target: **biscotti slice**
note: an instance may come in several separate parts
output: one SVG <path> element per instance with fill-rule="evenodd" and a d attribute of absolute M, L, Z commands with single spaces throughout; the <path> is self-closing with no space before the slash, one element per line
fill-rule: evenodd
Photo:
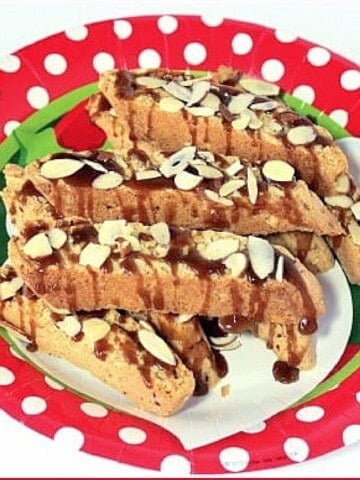
<path fill-rule="evenodd" d="M 1 307 L 0 324 L 32 343 L 32 349 L 37 348 L 42 352 L 67 360 L 78 367 L 82 368 L 116 390 L 139 408 L 163 416 L 168 416 L 179 410 L 193 393 L 195 384 L 193 375 L 170 346 L 154 332 L 150 332 L 131 316 L 114 310 L 106 312 L 102 311 L 69 315 L 54 314 L 41 300 L 24 294 L 21 289 L 22 281 L 10 271 L 2 270 L 0 284 Z"/>
<path fill-rule="evenodd" d="M 174 226 L 193 228 L 224 228 L 239 234 L 254 235 L 293 231 L 310 231 L 322 235 L 339 235 L 344 232 L 335 218 L 303 181 L 296 180 L 294 169 L 283 161 L 268 161 L 260 168 L 245 167 L 237 157 L 215 156 L 210 152 L 200 152 L 194 147 L 186 147 L 170 156 L 158 154 L 145 159 L 145 153 L 139 158 L 139 152 L 130 152 L 126 160 L 110 152 L 91 152 L 54 154 L 49 158 L 34 162 L 25 169 L 21 187 L 20 173 L 13 165 L 5 169 L 7 184 L 3 197 L 10 212 L 14 211 L 13 199 L 24 202 L 30 183 L 50 203 L 54 216 L 58 218 L 72 218 L 81 217 L 96 222 L 118 218 L 150 224 L 162 221 Z M 40 222 L 44 222 L 45 207 L 37 208 Z M 24 217 L 27 222 L 30 217 L 21 213 L 17 223 Z"/>
<path fill-rule="evenodd" d="M 9 257 L 17 273 L 33 291 L 56 309 L 63 309 L 73 312 L 79 310 L 94 310 L 102 308 L 123 308 L 130 311 L 142 311 L 150 309 L 176 313 L 188 313 L 215 316 L 239 313 L 252 319 L 275 320 L 281 322 L 298 322 L 302 317 L 317 319 L 324 311 L 323 295 L 320 285 L 314 276 L 297 260 L 288 253 L 278 253 L 266 240 L 256 237 L 241 237 L 229 232 L 200 231 L 168 227 L 166 223 L 158 223 L 151 226 L 140 224 L 126 224 L 125 220 L 105 221 L 101 224 L 76 226 L 63 230 L 56 228 L 46 232 L 37 233 L 29 238 L 13 237 L 9 243 Z"/>
<path fill-rule="evenodd" d="M 150 148 L 170 152 L 177 151 L 185 145 L 195 145 L 200 149 L 219 154 L 235 155 L 253 162 L 261 162 L 271 159 L 283 159 L 294 166 L 303 180 L 317 193 L 322 196 L 336 193 L 335 187 L 338 177 L 348 172 L 347 159 L 328 132 L 286 106 L 279 96 L 279 87 L 255 79 L 247 78 L 237 71 L 222 68 L 212 79 L 208 77 L 203 80 L 193 77 L 186 72 L 155 70 L 132 72 L 121 70 L 111 70 L 100 75 L 99 83 L 100 93 L 91 98 L 88 109 L 91 117 L 105 132 L 115 147 L 125 151 L 135 147 L 148 152 Z"/>

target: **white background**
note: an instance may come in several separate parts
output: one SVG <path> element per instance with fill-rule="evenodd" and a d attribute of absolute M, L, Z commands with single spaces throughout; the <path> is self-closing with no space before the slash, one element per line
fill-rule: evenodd
<path fill-rule="evenodd" d="M 293 32 L 307 39 L 321 44 L 347 57 L 360 63 L 360 2 L 356 0 L 278 0 L 199 1 L 121 0 L 65 0 L 61 1 L 53 0 L 0 0 L 0 57 L 48 35 L 93 21 L 132 15 L 166 13 L 211 14 L 255 22 Z M 34 432 L 8 417 L 4 412 L 0 411 L 0 477 L 24 476 L 29 477 L 67 476 L 94 477 L 158 477 L 159 473 L 135 468 L 74 451 Z M 239 475 L 245 477 L 249 476 L 304 477 L 360 477 L 360 447 L 359 443 L 311 461 L 275 470 Z M 183 476 L 185 472 L 178 470 L 163 472 L 169 476 Z"/>

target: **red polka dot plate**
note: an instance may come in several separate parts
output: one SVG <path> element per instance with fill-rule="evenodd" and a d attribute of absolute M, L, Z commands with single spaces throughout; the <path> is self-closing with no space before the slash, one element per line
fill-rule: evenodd
<path fill-rule="evenodd" d="M 315 117 L 318 123 L 325 125 L 350 153 L 358 150 L 357 140 L 346 137 L 360 135 L 360 72 L 357 65 L 323 48 L 279 31 L 248 23 L 230 20 L 217 21 L 187 16 L 150 16 L 114 20 L 93 24 L 47 38 L 0 60 L 0 167 L 9 161 L 24 165 L 49 151 L 70 148 L 95 148 L 103 144 L 104 138 L 101 132 L 89 123 L 84 110 L 84 99 L 95 90 L 99 72 L 114 67 L 150 67 L 189 68 L 197 70 L 213 70 L 220 64 L 231 65 L 248 73 L 280 84 L 290 95 L 285 96 L 286 101 L 297 110 Z M 186 449 L 170 431 L 143 418 L 106 408 L 67 389 L 18 357 L 11 339 L 4 333 L 1 341 L 0 384 L 0 407 L 31 428 L 46 435 L 74 442 L 87 452 L 143 467 L 166 471 L 170 466 L 180 473 L 221 473 L 270 468 L 313 458 L 360 439 L 360 370 L 359 334 L 360 296 L 358 288 L 350 285 L 354 310 L 354 326 L 350 341 L 339 361 L 326 379 L 297 404 L 248 429 L 196 448 Z M 4 211 L 1 205 L 1 257 L 5 257 Z"/>

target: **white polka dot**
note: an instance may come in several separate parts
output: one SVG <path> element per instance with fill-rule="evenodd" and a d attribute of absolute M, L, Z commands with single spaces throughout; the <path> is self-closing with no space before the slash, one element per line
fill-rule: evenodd
<path fill-rule="evenodd" d="M 99 52 L 94 56 L 93 61 L 93 66 L 95 70 L 99 73 L 101 73 L 107 70 L 113 69 L 115 65 L 115 61 L 112 55 L 106 52 Z"/>
<path fill-rule="evenodd" d="M 261 70 L 262 75 L 265 79 L 266 80 L 271 82 L 275 82 L 281 79 L 284 74 L 285 70 L 285 68 L 283 64 L 280 60 L 274 59 L 267 59 L 263 64 Z"/>
<path fill-rule="evenodd" d="M 88 31 L 87 27 L 83 26 L 80 26 L 75 28 L 69 29 L 65 31 L 65 35 L 70 39 L 74 41 L 81 41 L 85 39 L 88 35 Z"/>
<path fill-rule="evenodd" d="M 64 387 L 56 381 L 49 377 L 45 376 L 44 379 L 45 383 L 51 388 L 58 391 L 64 390 Z"/>
<path fill-rule="evenodd" d="M 313 47 L 308 51 L 307 56 L 307 58 L 310 64 L 314 66 L 323 66 L 327 64 L 330 60 L 331 56 L 329 51 L 322 47 Z"/>
<path fill-rule="evenodd" d="M 346 90 L 352 91 L 353 90 L 357 90 L 360 86 L 360 71 L 352 69 L 353 70 L 348 70 L 342 73 L 340 80 L 341 86 Z"/>
<path fill-rule="evenodd" d="M 89 402 L 85 402 L 80 405 L 81 410 L 86 414 L 91 417 L 98 418 L 103 418 L 108 415 L 108 410 L 104 407 L 101 405 Z"/>
<path fill-rule="evenodd" d="M 344 127 L 347 125 L 349 119 L 349 115 L 347 111 L 343 109 L 336 109 L 331 112 L 330 112 L 329 116 L 336 122 L 341 126 Z"/>
<path fill-rule="evenodd" d="M 178 22 L 176 18 L 172 16 L 166 15 L 159 18 L 157 24 L 160 31 L 165 34 L 169 34 L 173 33 L 177 30 L 178 26 Z"/>
<path fill-rule="evenodd" d="M 302 408 L 296 412 L 296 418 L 300 421 L 309 423 L 318 421 L 319 420 L 325 415 L 325 412 L 323 408 L 318 406 L 308 406 Z"/>
<path fill-rule="evenodd" d="M 359 404 L 360 403 L 360 391 L 356 393 L 356 400 Z"/>
<path fill-rule="evenodd" d="M 114 23 L 114 30 L 115 34 L 120 38 L 118 39 L 126 39 L 130 37 L 132 33 L 132 27 L 131 23 L 125 20 L 116 20 Z"/>
<path fill-rule="evenodd" d="M 290 437 L 285 441 L 284 445 L 284 449 L 285 453 L 289 459 L 295 462 L 302 462 L 307 459 L 310 451 L 309 447 L 306 441 L 301 438 L 295 437 Z"/>
<path fill-rule="evenodd" d="M 249 464 L 250 458 L 248 451 L 242 448 L 238 447 L 228 447 L 221 451 L 219 456 L 220 462 L 225 469 L 231 472 L 239 472 L 245 470 Z"/>
<path fill-rule="evenodd" d="M 0 59 L 0 70 L 1 70 L 8 73 L 13 73 L 19 70 L 21 65 L 21 61 L 20 60 L 17 56 L 13 55 L 8 55 Z"/>
<path fill-rule="evenodd" d="M 354 424 L 345 428 L 343 432 L 343 442 L 345 446 L 349 445 L 356 442 L 360 441 L 360 425 L 358 424 Z"/>
<path fill-rule="evenodd" d="M 46 56 L 44 60 L 44 66 L 47 72 L 54 75 L 60 75 L 64 73 L 66 71 L 67 67 L 67 62 L 63 55 L 55 53 Z"/>
<path fill-rule="evenodd" d="M 207 26 L 210 27 L 216 27 L 222 24 L 224 20 L 223 17 L 218 16 L 209 14 L 210 15 L 205 15 L 201 17 L 202 22 Z"/>
<path fill-rule="evenodd" d="M 125 427 L 121 429 L 120 429 L 118 433 L 120 439 L 124 442 L 128 444 L 134 445 L 138 445 L 144 443 L 147 437 L 146 433 L 142 430 L 138 428 L 134 427 Z"/>
<path fill-rule="evenodd" d="M 278 28 L 275 32 L 275 36 L 277 40 L 283 43 L 289 43 L 293 42 L 297 39 L 297 35 L 296 35 L 293 33 L 285 30 L 279 29 Z"/>
<path fill-rule="evenodd" d="M 20 125 L 20 122 L 19 122 L 15 120 L 10 120 L 5 123 L 4 128 L 3 130 L 6 136 L 10 136 L 13 131 Z"/>
<path fill-rule="evenodd" d="M 33 86 L 28 89 L 27 94 L 27 100 L 32 107 L 36 109 L 40 109 L 44 107 L 48 104 L 49 100 L 49 95 L 47 91 L 44 87 L 38 86 Z"/>
<path fill-rule="evenodd" d="M 315 99 L 315 93 L 314 88 L 308 85 L 298 85 L 293 91 L 293 95 L 299 98 L 305 102 L 309 104 L 312 104 Z"/>
<path fill-rule="evenodd" d="M 82 432 L 75 428 L 71 427 L 62 427 L 56 432 L 54 436 L 54 440 L 60 445 L 61 445 L 61 449 L 72 450 L 79 450 L 84 443 L 84 436 Z"/>
<path fill-rule="evenodd" d="M 184 50 L 184 57 L 187 62 L 191 65 L 198 65 L 204 62 L 205 58 L 206 60 L 207 53 L 206 49 L 204 45 L 198 42 L 194 42 L 187 44 L 187 45 Z"/>
<path fill-rule="evenodd" d="M 6 386 L 10 385 L 15 381 L 15 377 L 12 371 L 6 367 L 0 366 L 0 386 Z"/>
<path fill-rule="evenodd" d="M 178 455 L 169 455 L 162 460 L 160 468 L 161 472 L 167 474 L 174 474 L 175 471 L 177 476 L 187 475 L 191 473 L 191 465 L 188 459 L 182 456 Z"/>
<path fill-rule="evenodd" d="M 241 430 L 244 432 L 250 434 L 260 433 L 266 429 L 266 423 L 262 421 L 256 424 L 249 428 Z"/>
<path fill-rule="evenodd" d="M 238 33 L 233 37 L 232 44 L 232 48 L 234 53 L 240 55 L 246 54 L 249 53 L 253 46 L 253 41 L 250 35 L 246 33 Z"/>
<path fill-rule="evenodd" d="M 42 413 L 46 410 L 47 406 L 46 402 L 43 398 L 36 396 L 29 396 L 27 397 L 26 397 L 22 400 L 21 407 L 24 413 L 28 415 L 37 415 Z"/>
<path fill-rule="evenodd" d="M 159 53 L 155 50 L 153 49 L 144 49 L 139 55 L 138 60 L 139 66 L 142 68 L 158 68 L 161 64 L 161 57 Z"/>

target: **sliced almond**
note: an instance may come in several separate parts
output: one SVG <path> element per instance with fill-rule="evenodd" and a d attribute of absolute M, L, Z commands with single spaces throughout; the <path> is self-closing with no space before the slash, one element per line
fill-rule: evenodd
<path fill-rule="evenodd" d="M 209 92 L 200 103 L 203 107 L 209 108 L 215 111 L 215 112 L 219 110 L 220 102 L 220 100 L 218 96 L 213 93 Z"/>
<path fill-rule="evenodd" d="M 195 116 L 202 117 L 209 117 L 214 116 L 216 112 L 215 110 L 208 107 L 199 106 L 197 107 L 187 107 L 186 110 L 191 114 Z"/>
<path fill-rule="evenodd" d="M 230 342 L 226 344 L 221 346 L 215 345 L 213 345 L 213 349 L 216 350 L 227 351 L 231 351 L 239 348 L 241 345 L 240 337 L 238 336 L 237 336 Z"/>
<path fill-rule="evenodd" d="M 231 274 L 231 276 L 235 277 L 239 277 L 245 270 L 247 267 L 247 256 L 242 253 L 233 253 L 233 254 L 226 258 L 223 263 L 224 263 L 226 267 L 230 270 Z"/>
<path fill-rule="evenodd" d="M 138 333 L 138 337 L 139 341 L 143 348 L 156 358 L 169 365 L 174 366 L 176 365 L 176 359 L 174 354 L 164 340 L 153 332 L 145 329 L 141 329 Z"/>
<path fill-rule="evenodd" d="M 255 95 L 264 96 L 277 96 L 280 91 L 280 86 L 264 81 L 255 79 L 247 78 L 241 78 L 239 82 L 240 86 L 249 92 Z"/>
<path fill-rule="evenodd" d="M 160 110 L 170 113 L 176 113 L 183 109 L 184 107 L 184 103 L 177 99 L 173 97 L 166 97 L 161 99 L 160 98 L 159 106 Z"/>
<path fill-rule="evenodd" d="M 257 179 L 253 170 L 250 166 L 247 169 L 247 184 L 249 199 L 251 204 L 255 205 L 258 197 L 258 188 Z"/>
<path fill-rule="evenodd" d="M 82 330 L 84 334 L 84 338 L 88 341 L 94 343 L 103 338 L 110 332 L 110 325 L 106 321 L 99 318 L 90 318 L 83 321 Z"/>
<path fill-rule="evenodd" d="M 163 222 L 159 222 L 150 226 L 150 233 L 157 243 L 161 244 L 162 245 L 168 245 L 170 242 L 171 237 L 170 236 L 170 232 L 169 228 L 167 224 Z"/>
<path fill-rule="evenodd" d="M 177 99 L 187 103 L 188 102 L 190 101 L 191 97 L 191 91 L 190 89 L 183 86 L 176 82 L 172 81 L 171 82 L 164 85 L 163 86 L 164 90 L 165 90 L 171 95 Z"/>
<path fill-rule="evenodd" d="M 92 243 L 88 243 L 82 251 L 81 251 L 79 259 L 79 264 L 83 266 L 90 266 L 96 268 L 100 268 L 108 258 L 111 253 L 111 248 L 107 245 L 103 245 Z"/>
<path fill-rule="evenodd" d="M 80 161 L 73 159 L 54 159 L 42 164 L 40 170 L 40 175 L 48 179 L 56 179 L 65 178 L 74 174 L 82 168 L 84 167 L 84 163 Z"/>
<path fill-rule="evenodd" d="M 191 173 L 184 171 L 182 171 L 175 176 L 174 182 L 177 188 L 181 190 L 188 191 L 189 191 L 195 188 L 200 184 L 203 179 L 203 177 L 195 175 Z"/>
<path fill-rule="evenodd" d="M 291 143 L 296 146 L 301 145 L 306 145 L 312 143 L 316 138 L 317 134 L 313 127 L 309 126 L 298 126 L 290 129 L 287 133 L 287 140 Z"/>
<path fill-rule="evenodd" d="M 250 112 L 250 117 L 249 128 L 253 130 L 257 130 L 261 128 L 263 125 L 263 123 L 261 119 L 257 116 L 255 112 L 251 111 Z"/>
<path fill-rule="evenodd" d="M 270 111 L 276 109 L 279 105 L 279 103 L 277 101 L 273 100 L 268 100 L 270 101 L 255 103 L 250 106 L 251 109 L 255 111 Z"/>
<path fill-rule="evenodd" d="M 228 207 L 234 206 L 234 204 L 232 200 L 226 198 L 220 197 L 218 193 L 214 191 L 206 189 L 205 188 L 204 192 L 208 199 L 212 201 L 220 204 L 224 206 L 230 206 Z"/>
<path fill-rule="evenodd" d="M 231 101 L 229 103 L 228 108 L 231 113 L 235 115 L 240 114 L 242 111 L 247 109 L 251 104 L 255 98 L 255 96 L 249 93 L 242 93 L 240 94 L 232 97 Z"/>
<path fill-rule="evenodd" d="M 141 171 L 135 172 L 135 174 L 136 180 L 140 180 L 138 181 L 145 180 L 150 180 L 154 179 L 159 178 L 161 177 L 161 173 L 157 170 L 143 170 Z"/>
<path fill-rule="evenodd" d="M 263 175 L 270 180 L 274 181 L 283 182 L 288 182 L 292 181 L 295 173 L 295 169 L 289 164 L 281 160 L 270 160 L 265 163 L 262 169 Z"/>
<path fill-rule="evenodd" d="M 154 328 L 153 327 L 150 323 L 143 319 L 138 320 L 138 321 L 140 328 L 153 332 L 155 332 Z"/>
<path fill-rule="evenodd" d="M 137 252 L 141 250 L 141 246 L 139 240 L 136 236 L 129 234 L 124 234 L 123 237 L 129 244 L 131 248 L 132 251 Z"/>
<path fill-rule="evenodd" d="M 351 185 L 350 179 L 348 174 L 342 174 L 344 175 L 340 175 L 336 180 L 336 189 L 338 193 L 342 193 L 346 194 L 347 193 L 350 191 Z"/>
<path fill-rule="evenodd" d="M 175 317 L 175 322 L 179 324 L 188 322 L 190 320 L 195 316 L 192 314 L 180 314 Z"/>
<path fill-rule="evenodd" d="M 358 201 L 351 206 L 351 210 L 354 216 L 357 220 L 360 220 L 360 201 Z"/>
<path fill-rule="evenodd" d="M 222 239 L 215 240 L 209 243 L 206 247 L 203 253 L 204 258 L 208 260 L 220 260 L 224 259 L 238 250 L 239 246 L 239 238 L 220 238 Z"/>
<path fill-rule="evenodd" d="M 77 335 L 81 330 L 81 324 L 77 317 L 73 315 L 69 315 L 64 317 L 64 319 L 55 323 L 56 326 L 70 337 L 73 337 Z"/>
<path fill-rule="evenodd" d="M 225 173 L 229 176 L 234 176 L 241 171 L 244 167 L 241 163 L 240 160 L 237 160 L 228 167 L 225 169 Z"/>
<path fill-rule="evenodd" d="M 211 166 L 204 164 L 206 165 L 196 165 L 195 167 L 197 170 L 199 175 L 207 179 L 219 179 L 223 177 L 223 173 L 219 170 L 218 169 Z"/>
<path fill-rule="evenodd" d="M 215 157 L 213 153 L 209 151 L 200 151 L 198 150 L 196 154 L 197 159 L 203 160 L 207 163 L 214 163 L 215 161 Z"/>
<path fill-rule="evenodd" d="M 283 127 L 280 123 L 271 118 L 266 117 L 264 118 L 263 119 L 263 131 L 271 135 L 277 135 L 282 131 Z"/>
<path fill-rule="evenodd" d="M 353 221 L 348 225 L 348 229 L 352 239 L 355 244 L 356 245 L 360 246 L 360 227 L 358 223 L 354 221 Z"/>
<path fill-rule="evenodd" d="M 169 178 L 183 171 L 189 164 L 191 160 L 193 160 L 196 151 L 196 147 L 191 146 L 187 146 L 176 152 L 166 159 L 162 164 L 159 169 L 161 173 L 164 177 Z"/>
<path fill-rule="evenodd" d="M 92 188 L 104 190 L 113 189 L 120 186 L 123 182 L 123 176 L 116 172 L 112 171 L 109 172 L 100 175 L 92 181 Z"/>
<path fill-rule="evenodd" d="M 188 107 L 198 103 L 204 98 L 209 91 L 210 89 L 210 82 L 206 81 L 200 81 L 196 83 L 195 83 L 192 88 L 191 97 L 188 103 L 187 104 Z"/>
<path fill-rule="evenodd" d="M 50 243 L 51 246 L 56 250 L 60 249 L 66 242 L 67 240 L 67 236 L 66 232 L 58 228 L 53 228 L 48 232 L 48 236 Z"/>
<path fill-rule="evenodd" d="M 26 255 L 34 259 L 46 257 L 52 254 L 53 251 L 49 241 L 49 239 L 45 233 L 38 233 L 29 239 L 24 246 L 23 250 Z"/>
<path fill-rule="evenodd" d="M 335 207 L 343 208 L 345 209 L 349 208 L 353 205 L 353 201 L 351 197 L 350 197 L 346 195 L 340 194 L 338 195 L 326 196 L 325 195 L 324 200 L 326 204 Z"/>
<path fill-rule="evenodd" d="M 232 128 L 235 130 L 244 130 L 248 127 L 251 120 L 251 115 L 250 111 L 246 109 L 240 112 L 238 117 L 236 119 L 231 122 Z"/>
<path fill-rule="evenodd" d="M 6 300 L 15 296 L 16 293 L 23 287 L 24 283 L 24 282 L 20 277 L 15 277 L 10 280 L 4 282 L 0 284 L 0 299 L 2 300 Z"/>
<path fill-rule="evenodd" d="M 284 256 L 282 255 L 281 254 L 278 258 L 275 276 L 275 280 L 279 282 L 282 282 L 284 277 Z"/>
<path fill-rule="evenodd" d="M 265 279 L 269 274 L 273 272 L 274 268 L 275 259 L 274 250 L 271 244 L 267 240 L 249 235 L 248 240 L 248 250 L 250 263 L 253 270 L 259 279 Z"/>
<path fill-rule="evenodd" d="M 97 162 L 95 162 L 91 160 L 84 159 L 83 162 L 94 170 L 103 173 L 107 173 L 108 171 L 103 165 Z"/>
<path fill-rule="evenodd" d="M 243 187 L 245 185 L 245 181 L 242 179 L 231 179 L 222 185 L 219 191 L 219 195 L 222 197 L 226 197 L 232 194 L 236 191 Z"/>
<path fill-rule="evenodd" d="M 215 337 L 210 336 L 209 339 L 211 344 L 220 347 L 228 345 L 233 342 L 236 337 L 238 337 L 238 335 L 229 333 L 230 334 L 224 334 L 223 336 Z"/>
<path fill-rule="evenodd" d="M 115 244 L 117 239 L 122 236 L 126 222 L 123 218 L 119 220 L 105 220 L 101 225 L 99 229 L 98 236 L 99 243 L 102 245 L 110 245 L 110 246 Z"/>
<path fill-rule="evenodd" d="M 148 76 L 138 76 L 140 77 L 136 77 L 136 83 L 141 86 L 143 86 L 150 89 L 156 89 L 164 86 L 167 82 L 164 80 L 160 78 Z"/>
<path fill-rule="evenodd" d="M 200 77 L 192 78 L 185 80 L 179 81 L 179 84 L 185 87 L 190 87 L 199 82 L 207 81 L 212 79 L 213 77 L 214 76 L 210 73 Z"/>

